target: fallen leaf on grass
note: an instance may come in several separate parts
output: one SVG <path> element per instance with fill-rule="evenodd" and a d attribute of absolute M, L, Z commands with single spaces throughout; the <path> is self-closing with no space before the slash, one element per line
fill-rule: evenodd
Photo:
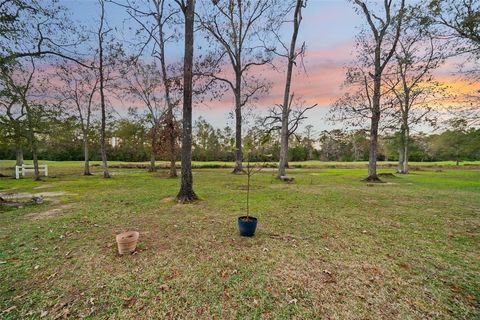
<path fill-rule="evenodd" d="M 296 298 L 295 298 L 291 300 L 287 303 L 291 304 L 295 304 L 296 305 L 298 301 Z"/>
<path fill-rule="evenodd" d="M 18 307 L 14 305 L 4 310 L 2 313 L 8 313 L 16 309 Z"/>
<path fill-rule="evenodd" d="M 47 280 L 49 280 L 56 276 L 58 273 L 56 272 L 47 277 Z"/>
<path fill-rule="evenodd" d="M 159 289 L 162 291 L 166 291 L 170 288 L 169 287 L 167 284 L 163 284 L 159 286 Z"/>
<path fill-rule="evenodd" d="M 26 292 L 23 293 L 14 297 L 12 300 L 15 301 L 23 297 L 28 293 Z"/>
<path fill-rule="evenodd" d="M 129 308 L 133 307 L 133 305 L 137 302 L 137 298 L 135 297 L 132 297 L 128 298 L 123 298 L 124 302 L 123 306 Z"/>
<path fill-rule="evenodd" d="M 53 319 L 60 319 L 58 318 L 63 317 L 65 319 L 67 319 L 68 318 L 70 314 L 70 310 L 68 308 L 64 308 L 61 313 L 60 313 Z"/>

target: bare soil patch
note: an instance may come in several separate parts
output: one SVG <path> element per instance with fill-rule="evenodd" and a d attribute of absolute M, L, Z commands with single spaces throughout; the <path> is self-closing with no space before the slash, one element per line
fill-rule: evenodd
<path fill-rule="evenodd" d="M 50 192 L 30 193 L 25 192 L 23 193 L 0 193 L 0 197 L 1 197 L 6 200 L 18 199 L 25 198 L 30 198 L 34 196 L 39 197 L 45 197 L 43 198 L 50 197 L 54 197 L 70 195 L 74 195 L 76 194 L 66 192 L 64 191 L 54 191 Z"/>
<path fill-rule="evenodd" d="M 56 216 L 60 214 L 64 211 L 72 208 L 74 204 L 64 204 L 66 205 L 61 205 L 57 207 L 45 211 L 39 212 L 34 212 L 26 215 L 25 217 L 35 220 L 51 217 Z"/>
<path fill-rule="evenodd" d="M 229 189 L 236 190 L 242 190 L 246 191 L 248 186 L 243 184 L 226 184 L 225 187 Z M 264 186 L 256 185 L 250 185 L 250 190 L 257 190 L 266 188 Z"/>
<path fill-rule="evenodd" d="M 39 186 L 33 188 L 36 189 L 44 189 L 54 187 L 54 185 L 50 184 L 46 184 Z"/>

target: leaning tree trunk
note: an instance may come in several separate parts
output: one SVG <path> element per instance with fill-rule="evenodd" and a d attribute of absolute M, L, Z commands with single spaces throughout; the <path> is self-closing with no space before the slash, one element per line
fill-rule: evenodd
<path fill-rule="evenodd" d="M 235 165 L 234 169 L 232 173 L 236 174 L 240 174 L 244 172 L 242 162 L 243 158 L 242 147 L 242 126 L 241 93 L 241 75 L 238 71 L 236 73 L 235 102 L 235 119 L 236 123 L 235 128 Z"/>
<path fill-rule="evenodd" d="M 176 197 L 179 202 L 184 203 L 188 203 L 198 198 L 193 190 L 193 180 L 191 160 L 192 158 L 192 115 L 193 65 L 194 27 L 194 20 L 195 0 L 188 0 L 184 11 L 185 17 L 185 35 L 184 76 L 183 109 L 183 116 L 181 166 L 181 185 L 180 190 Z"/>
<path fill-rule="evenodd" d="M 294 99 L 290 95 L 292 76 L 293 67 L 295 63 L 296 53 L 296 43 L 301 20 L 301 12 L 303 1 L 301 0 L 297 0 L 294 14 L 293 27 L 294 27 L 288 54 L 288 62 L 282 110 L 281 140 L 279 162 L 278 178 L 286 175 L 286 169 L 288 166 L 288 150 L 289 130 L 288 126 L 289 122 L 290 104 L 290 99 Z"/>

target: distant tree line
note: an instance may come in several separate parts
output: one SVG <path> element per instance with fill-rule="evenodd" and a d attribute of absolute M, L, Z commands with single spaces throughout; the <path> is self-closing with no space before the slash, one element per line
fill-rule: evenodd
<path fill-rule="evenodd" d="M 312 126 L 308 126 L 303 130 L 290 137 L 288 160 L 293 161 L 319 160 L 324 161 L 367 161 L 369 157 L 369 135 L 367 130 L 346 130 L 338 129 L 315 132 Z M 463 120 L 453 120 L 441 131 L 433 133 L 418 133 L 410 135 L 410 144 L 409 161 L 442 161 L 446 160 L 457 161 L 480 160 L 480 129 L 469 127 Z M 127 117 L 114 119 L 110 117 L 106 131 L 107 141 L 107 149 L 110 159 L 114 161 L 150 161 L 152 149 L 150 137 L 152 130 L 147 116 L 141 116 L 132 108 Z M 41 159 L 61 161 L 83 161 L 84 153 L 81 126 L 73 117 L 64 119 L 50 115 L 43 124 L 47 129 L 39 135 L 38 155 Z M 235 160 L 235 131 L 228 125 L 221 130 L 200 117 L 193 126 L 192 161 L 226 161 L 231 162 Z M 278 131 L 267 131 L 259 125 L 248 129 L 244 137 L 244 145 L 249 151 L 250 161 L 279 161 L 280 140 Z M 377 161 L 398 161 L 402 142 L 401 133 L 393 132 L 380 134 Z M 16 159 L 16 149 L 8 139 L 0 141 L 0 159 Z M 101 147 L 99 135 L 91 135 L 89 160 L 101 160 Z M 169 152 L 162 147 L 162 140 L 154 149 L 156 159 L 167 161 L 171 161 Z M 95 120 L 92 124 L 92 132 L 99 132 L 100 122 Z M 27 148 L 24 157 L 32 158 Z M 1 127 L 2 133 L 8 135 L 6 127 Z M 62 132 L 61 136 L 55 132 Z"/>

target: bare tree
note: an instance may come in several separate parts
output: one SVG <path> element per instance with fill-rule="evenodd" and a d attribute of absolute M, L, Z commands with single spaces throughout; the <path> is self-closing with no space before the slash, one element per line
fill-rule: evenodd
<path fill-rule="evenodd" d="M 465 57 L 465 62 L 460 71 L 468 82 L 476 84 L 480 79 L 480 70 L 479 66 L 480 56 L 480 2 L 475 0 L 431 0 L 427 3 L 428 21 L 431 25 L 439 27 L 436 30 L 436 37 L 443 40 L 453 48 L 451 55 Z M 457 98 L 456 108 L 452 108 L 452 114 L 456 117 L 466 119 L 470 125 L 476 125 L 480 124 L 480 97 L 479 90 L 475 90 Z"/>
<path fill-rule="evenodd" d="M 82 134 L 84 154 L 84 175 L 91 175 L 89 161 L 90 156 L 89 151 L 89 147 L 91 131 L 92 117 L 96 101 L 95 97 L 98 92 L 99 78 L 94 69 L 86 68 L 79 65 L 73 65 L 70 63 L 65 63 L 57 67 L 57 74 L 61 84 L 58 88 L 58 96 L 60 103 L 73 113 L 78 120 L 81 128 Z"/>
<path fill-rule="evenodd" d="M 163 87 L 163 92 L 167 107 L 164 117 L 168 144 L 168 155 L 170 162 L 170 166 L 169 177 L 177 177 L 176 166 L 176 161 L 177 151 L 176 147 L 177 133 L 175 129 L 175 121 L 174 110 L 178 103 L 174 97 L 173 92 L 178 81 L 177 76 L 173 73 L 173 68 L 169 68 L 166 57 L 166 43 L 174 41 L 179 37 L 175 34 L 175 30 L 168 27 L 174 24 L 175 17 L 179 14 L 179 10 L 171 6 L 166 5 L 166 0 L 145 0 L 138 2 L 127 0 L 112 2 L 125 8 L 130 17 L 137 22 L 141 29 L 147 36 L 140 40 L 140 49 L 138 56 L 142 55 L 148 46 L 152 45 L 152 54 L 159 62 Z"/>
<path fill-rule="evenodd" d="M 250 1 L 236 0 L 220 1 L 212 0 L 214 8 L 207 6 L 200 16 L 200 22 L 202 27 L 217 44 L 219 49 L 217 61 L 219 65 L 230 64 L 233 72 L 233 79 L 226 77 L 221 67 L 215 72 L 211 72 L 207 75 L 224 84 L 233 92 L 235 103 L 235 140 L 236 145 L 235 158 L 235 166 L 233 173 L 243 173 L 242 160 L 242 108 L 258 95 L 267 92 L 268 86 L 264 81 L 252 75 L 254 67 L 264 66 L 272 60 L 271 54 L 272 48 L 260 45 L 265 38 L 277 25 L 272 15 L 274 8 L 278 8 L 276 0 L 260 0 Z"/>
<path fill-rule="evenodd" d="M 105 65 L 105 47 L 106 37 L 112 30 L 105 27 L 105 0 L 98 0 L 100 7 L 100 22 L 99 27 L 97 32 L 98 48 L 98 66 L 97 66 L 99 77 L 99 92 L 100 98 L 101 120 L 100 139 L 101 151 L 101 155 L 103 166 L 103 178 L 111 178 L 108 167 L 106 137 L 106 98 L 105 89 L 106 81 L 105 72 L 106 74 Z"/>
<path fill-rule="evenodd" d="M 75 27 L 67 17 L 65 9 L 56 0 L 46 0 L 42 1 L 34 0 L 3 0 L 0 4 L 0 65 L 11 63 L 22 58 L 42 58 L 46 56 L 55 56 L 70 60 L 83 65 L 83 63 L 72 54 L 72 50 L 77 45 L 83 42 L 83 38 L 79 36 Z"/>
<path fill-rule="evenodd" d="M 180 203 L 187 203 L 196 200 L 197 196 L 193 190 L 192 159 L 192 102 L 193 80 L 193 64 L 194 42 L 195 0 L 174 0 L 180 7 L 184 15 L 185 21 L 185 30 L 184 39 L 185 43 L 184 56 L 184 70 L 183 93 L 182 150 L 181 155 L 181 186 L 176 198 Z"/>
<path fill-rule="evenodd" d="M 152 172 L 156 171 L 155 159 L 157 154 L 157 147 L 159 140 L 159 136 L 162 116 L 163 118 L 166 111 L 163 105 L 164 100 L 159 95 L 161 83 L 162 82 L 160 73 L 157 66 L 153 63 L 152 64 L 142 63 L 140 60 L 130 61 L 130 67 L 128 72 L 124 72 L 127 86 L 126 90 L 129 96 L 135 101 L 141 101 L 147 110 L 147 118 L 151 125 L 150 136 L 151 140 L 150 161 L 149 171 Z"/>
<path fill-rule="evenodd" d="M 480 4 L 477 0 L 430 0 L 427 4 L 429 11 L 430 23 L 441 26 L 438 36 L 443 39 L 452 40 L 456 43 L 455 49 L 457 54 L 472 54 L 478 57 L 480 54 L 480 18 L 479 14 Z"/>
<path fill-rule="evenodd" d="M 367 72 L 373 81 L 373 95 L 371 98 L 371 112 L 370 143 L 368 173 L 367 181 L 380 181 L 377 175 L 377 159 L 378 133 L 381 114 L 382 76 L 385 69 L 395 52 L 400 35 L 404 16 L 405 0 L 401 0 L 398 9 L 392 4 L 393 0 L 384 0 L 382 16 L 374 11 L 363 0 L 354 0 L 354 2 L 364 16 L 371 32 L 372 42 L 373 46 L 363 53 L 371 58 L 371 71 Z"/>
<path fill-rule="evenodd" d="M 293 17 L 293 30 L 290 45 L 288 48 L 284 43 L 280 41 L 286 52 L 285 54 L 278 54 L 287 59 L 287 68 L 285 85 L 283 103 L 281 106 L 282 111 L 281 115 L 280 144 L 280 152 L 279 161 L 278 178 L 286 175 L 286 168 L 288 161 L 289 123 L 290 125 L 291 99 L 294 95 L 290 96 L 292 78 L 293 68 L 296 63 L 297 58 L 304 54 L 305 44 L 299 50 L 296 46 L 297 39 L 302 19 L 302 9 L 306 7 L 307 1 L 305 0 L 296 0 Z"/>
<path fill-rule="evenodd" d="M 33 58 L 30 58 L 30 64 L 27 68 L 27 66 L 16 63 L 5 65 L 1 65 L 1 78 L 4 83 L 4 90 L 8 91 L 13 104 L 19 104 L 24 111 L 26 118 L 27 138 L 32 155 L 34 167 L 34 177 L 36 181 L 40 180 L 38 161 L 38 143 L 35 134 L 37 128 L 36 113 L 37 113 L 34 107 L 34 103 L 30 97 L 33 85 L 36 68 Z"/>
<path fill-rule="evenodd" d="M 287 107 L 287 123 L 285 132 L 287 141 L 290 140 L 291 136 L 295 136 L 298 128 L 307 118 L 306 113 L 317 106 L 317 104 L 309 106 L 305 106 L 305 104 L 297 99 L 294 99 L 293 93 L 288 99 L 289 103 Z M 269 109 L 269 114 L 263 119 L 262 124 L 266 129 L 266 133 L 269 134 L 275 131 L 282 131 L 284 127 L 284 109 L 283 105 L 279 104 Z M 284 166 L 288 168 L 288 159 L 285 159 Z M 283 173 L 283 174 L 278 173 L 279 178 L 285 175 L 285 167 Z M 298 105 L 295 107 L 291 107 L 294 101 Z M 300 140 L 300 137 L 296 136 L 297 140 Z M 287 152 L 288 150 L 288 141 L 287 143 Z"/>
<path fill-rule="evenodd" d="M 22 141 L 25 135 L 24 128 L 24 124 L 25 112 L 23 104 L 19 104 L 15 95 L 9 87 L 10 71 L 5 67 L 0 74 L 0 84 L 1 88 L 0 93 L 0 106 L 2 111 L 2 115 L 0 115 L 0 123 L 4 129 L 3 136 L 7 139 L 12 139 L 15 145 L 16 163 L 17 167 L 23 165 L 24 158 L 23 155 L 23 145 Z"/>
<path fill-rule="evenodd" d="M 396 98 L 394 111 L 396 111 L 394 115 L 398 120 L 400 127 L 399 161 L 398 172 L 408 174 L 409 143 L 411 127 L 420 123 L 427 123 L 434 124 L 436 119 L 431 103 L 444 92 L 444 87 L 433 79 L 432 71 L 440 66 L 444 59 L 442 52 L 438 46 L 428 28 L 418 22 L 417 17 L 413 16 L 419 7 L 410 8 L 411 14 L 403 26 L 394 58 L 395 63 L 385 78 L 387 85 L 391 86 L 392 91 Z"/>

